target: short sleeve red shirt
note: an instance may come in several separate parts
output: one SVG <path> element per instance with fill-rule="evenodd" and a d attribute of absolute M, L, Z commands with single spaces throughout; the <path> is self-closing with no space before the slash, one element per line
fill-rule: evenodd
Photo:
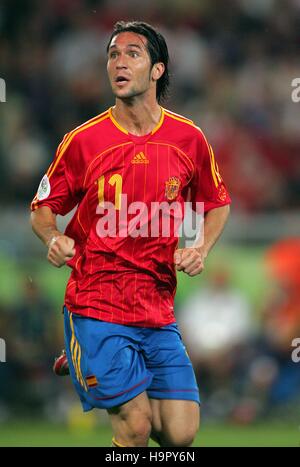
<path fill-rule="evenodd" d="M 126 194 L 128 218 L 128 234 L 135 227 L 139 228 L 148 220 L 146 230 L 149 234 L 153 212 L 150 207 L 156 203 L 177 203 L 182 206 L 189 199 L 195 208 L 197 202 L 203 203 L 205 212 L 230 203 L 230 198 L 219 171 L 212 149 L 201 130 L 190 120 L 164 109 L 157 127 L 150 134 L 143 136 L 131 135 L 116 122 L 110 109 L 65 135 L 31 205 L 32 210 L 48 205 L 55 214 L 64 215 L 77 206 L 75 213 L 64 233 L 74 239 L 76 244 L 76 254 L 68 264 L 72 269 L 65 296 L 65 304 L 72 312 L 108 322 L 145 327 L 159 327 L 175 322 L 174 311 L 174 298 L 176 290 L 176 272 L 174 266 L 173 255 L 178 243 L 178 238 L 172 229 L 170 235 L 132 235 L 107 235 L 99 234 L 99 226 L 105 227 L 105 209 L 106 203 L 111 203 L 115 210 L 117 229 L 122 225 L 121 214 Z M 137 222 L 136 215 L 141 202 L 146 210 Z"/>

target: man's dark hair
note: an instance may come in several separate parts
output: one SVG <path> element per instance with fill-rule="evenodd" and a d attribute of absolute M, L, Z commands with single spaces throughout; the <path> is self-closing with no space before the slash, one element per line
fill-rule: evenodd
<path fill-rule="evenodd" d="M 151 62 L 151 67 L 156 63 L 161 62 L 165 65 L 165 70 L 163 74 L 157 82 L 156 96 L 159 103 L 168 96 L 167 95 L 169 84 L 169 72 L 168 68 L 169 56 L 166 42 L 163 36 L 151 26 L 145 22 L 135 21 L 131 21 L 127 22 L 123 21 L 118 21 L 114 26 L 113 31 L 107 46 L 107 53 L 112 40 L 117 34 L 124 32 L 133 32 L 144 36 L 147 40 L 147 47 Z"/>

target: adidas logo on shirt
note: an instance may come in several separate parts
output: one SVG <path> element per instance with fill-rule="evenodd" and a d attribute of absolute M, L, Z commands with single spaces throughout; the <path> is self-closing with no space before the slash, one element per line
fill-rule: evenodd
<path fill-rule="evenodd" d="M 133 159 L 131 161 L 132 164 L 148 164 L 149 162 L 149 161 L 143 152 L 139 152 L 139 153 L 135 155 Z"/>

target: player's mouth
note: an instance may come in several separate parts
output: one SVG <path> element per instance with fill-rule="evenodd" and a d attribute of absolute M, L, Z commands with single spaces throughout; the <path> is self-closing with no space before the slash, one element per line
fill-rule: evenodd
<path fill-rule="evenodd" d="M 117 78 L 116 76 L 115 82 L 117 85 L 117 86 L 121 87 L 125 85 L 126 85 L 127 82 L 129 82 L 129 79 L 123 76 L 118 76 Z"/>

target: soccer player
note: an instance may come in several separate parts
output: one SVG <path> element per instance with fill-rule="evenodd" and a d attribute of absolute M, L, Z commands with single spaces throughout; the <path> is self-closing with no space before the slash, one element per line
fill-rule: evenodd
<path fill-rule="evenodd" d="M 190 120 L 159 106 L 169 84 L 168 50 L 163 36 L 148 24 L 134 21 L 116 23 L 107 47 L 107 72 L 115 99 L 114 106 L 65 135 L 32 203 L 32 228 L 48 248 L 48 261 L 57 268 L 66 264 L 73 269 L 66 290 L 64 309 L 66 354 L 72 380 L 85 412 L 98 407 L 108 411 L 113 429 L 113 446 L 147 446 L 150 436 L 162 446 L 191 446 L 199 426 L 199 393 L 193 369 L 177 327 L 173 309 L 176 286 L 176 271 L 182 271 L 192 277 L 203 272 L 205 258 L 220 235 L 228 216 L 230 199 L 219 172 L 212 149 L 201 130 Z M 181 206 L 188 200 L 194 205 L 204 202 L 204 242 L 196 241 L 193 247 L 177 249 L 178 239 L 171 227 L 169 236 L 161 232 L 162 220 L 158 222 L 159 234 L 151 224 L 156 216 L 151 209 L 154 203 L 162 203 L 165 208 L 176 202 Z M 77 205 L 77 209 L 64 234 L 57 229 L 56 214 L 65 215 Z M 171 209 L 169 218 L 175 222 Z"/>

